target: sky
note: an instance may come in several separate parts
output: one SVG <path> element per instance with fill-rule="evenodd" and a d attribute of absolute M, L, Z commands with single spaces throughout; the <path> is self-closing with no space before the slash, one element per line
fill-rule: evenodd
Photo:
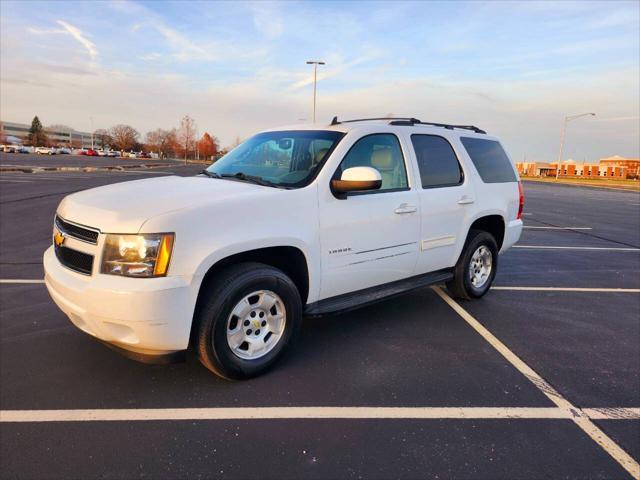
<path fill-rule="evenodd" d="M 156 128 L 174 128 L 186 113 L 195 119 L 200 135 L 206 131 L 218 137 L 224 146 L 261 130 L 283 125 L 307 123 L 312 119 L 313 75 L 307 60 L 325 60 L 318 72 L 318 123 L 327 125 L 334 115 L 344 118 L 393 115 L 416 117 L 425 121 L 474 124 L 500 137 L 515 161 L 557 159 L 561 126 L 565 116 L 593 111 L 597 114 L 568 123 L 564 158 L 591 161 L 613 155 L 640 157 L 640 1 L 600 2 L 432 1 L 410 2 L 221 2 L 65 1 L 46 2 L 1 0 L 0 5 L 0 120 L 29 123 L 36 114 L 45 125 L 65 124 L 84 132 L 126 122 L 144 134 Z"/>

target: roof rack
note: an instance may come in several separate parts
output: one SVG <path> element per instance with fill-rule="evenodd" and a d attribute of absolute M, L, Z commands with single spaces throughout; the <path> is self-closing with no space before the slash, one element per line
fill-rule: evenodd
<path fill-rule="evenodd" d="M 487 132 L 473 125 L 456 125 L 440 123 L 427 122 L 423 122 L 418 119 L 411 117 L 385 117 L 367 118 L 347 120 L 339 121 L 336 115 L 334 116 L 330 125 L 336 125 L 344 123 L 349 123 L 369 121 L 389 120 L 389 125 L 400 126 L 427 125 L 440 127 L 453 130 L 454 129 L 461 129 L 470 130 L 476 133 L 485 134 Z"/>

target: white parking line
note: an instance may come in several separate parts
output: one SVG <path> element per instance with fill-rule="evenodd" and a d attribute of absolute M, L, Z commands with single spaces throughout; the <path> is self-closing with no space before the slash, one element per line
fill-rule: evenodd
<path fill-rule="evenodd" d="M 640 293 L 640 289 L 628 288 L 585 288 L 563 287 L 529 287 L 507 286 L 492 286 L 491 290 L 523 291 L 542 291 L 565 292 L 599 292 L 606 293 L 604 292 L 613 293 Z"/>
<path fill-rule="evenodd" d="M 558 246 L 536 245 L 515 245 L 511 248 L 528 249 L 538 249 L 561 250 L 586 250 L 609 251 L 640 251 L 640 248 L 613 247 L 599 247 L 577 246 Z"/>
<path fill-rule="evenodd" d="M 635 478 L 640 477 L 640 465 L 623 449 L 592 422 L 587 415 L 570 402 L 528 365 L 522 360 L 478 321 L 439 287 L 432 287 L 436 294 L 443 300 L 510 363 L 525 376 L 545 395 L 559 408 L 568 410 L 574 413 L 572 420 L 594 441 L 598 444 Z"/>
<path fill-rule="evenodd" d="M 38 284 L 45 283 L 44 279 L 37 280 L 31 279 L 0 279 L 0 284 Z"/>
<path fill-rule="evenodd" d="M 530 229 L 551 230 L 592 230 L 592 227 L 566 227 L 546 226 L 525 226 L 522 228 L 526 229 Z"/>
<path fill-rule="evenodd" d="M 613 420 L 640 419 L 640 408 L 587 409 L 583 410 L 557 407 L 254 407 L 224 408 L 166 408 L 144 409 L 84 409 L 62 410 L 0 410 L 0 423 L 114 421 L 166 421 L 189 420 L 253 420 L 276 419 L 573 419 L 578 415 L 587 415 L 587 410 L 593 414 L 594 418 Z"/>
<path fill-rule="evenodd" d="M 635 419 L 640 419 L 640 408 L 586 408 L 582 410 L 589 418 L 595 420 Z"/>

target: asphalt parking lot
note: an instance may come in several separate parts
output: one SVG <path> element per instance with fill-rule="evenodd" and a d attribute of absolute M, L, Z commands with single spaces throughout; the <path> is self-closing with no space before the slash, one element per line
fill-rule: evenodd
<path fill-rule="evenodd" d="M 123 358 L 73 327 L 49 298 L 43 283 L 22 283 L 42 280 L 41 255 L 50 243 L 52 219 L 58 202 L 68 193 L 108 183 L 168 174 L 192 175 L 202 166 L 176 167 L 134 172 L 0 174 L 0 473 L 1 478 L 317 478 L 612 479 L 633 478 L 640 462 L 640 194 L 592 188 L 526 183 L 525 229 L 519 244 L 501 257 L 495 288 L 479 302 L 453 302 L 442 289 L 424 289 L 346 314 L 306 320 L 296 349 L 268 375 L 246 382 L 228 382 L 211 375 L 191 354 L 185 363 L 166 366 L 142 365 Z"/>
<path fill-rule="evenodd" d="M 159 164 L 179 165 L 181 162 L 169 159 L 156 159 L 122 158 L 98 157 L 93 156 L 64 154 L 54 155 L 41 155 L 31 154 L 9 153 L 0 152 L 0 167 L 39 167 L 43 168 L 50 167 L 106 167 L 126 165 L 136 165 Z"/>

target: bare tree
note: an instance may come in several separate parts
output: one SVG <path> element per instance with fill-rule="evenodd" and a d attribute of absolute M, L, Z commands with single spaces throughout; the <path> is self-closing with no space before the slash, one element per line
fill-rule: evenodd
<path fill-rule="evenodd" d="M 120 124 L 110 128 L 110 135 L 112 138 L 112 146 L 121 151 L 133 148 L 139 140 L 139 132 L 129 125 Z"/>
<path fill-rule="evenodd" d="M 173 154 L 176 147 L 177 137 L 175 129 L 170 130 L 158 129 L 147 133 L 145 145 L 147 149 L 157 151 L 161 157 L 165 158 Z"/>
<path fill-rule="evenodd" d="M 193 150 L 195 144 L 196 134 L 196 125 L 194 120 L 190 116 L 186 115 L 182 118 L 180 125 L 177 138 L 180 149 L 184 151 L 184 157 L 185 165 L 187 162 L 187 157 L 189 151 Z"/>
<path fill-rule="evenodd" d="M 102 150 L 103 149 L 108 146 L 109 146 L 113 143 L 113 139 L 111 135 L 107 130 L 103 129 L 97 129 L 94 133 L 94 138 L 100 146 Z"/>

